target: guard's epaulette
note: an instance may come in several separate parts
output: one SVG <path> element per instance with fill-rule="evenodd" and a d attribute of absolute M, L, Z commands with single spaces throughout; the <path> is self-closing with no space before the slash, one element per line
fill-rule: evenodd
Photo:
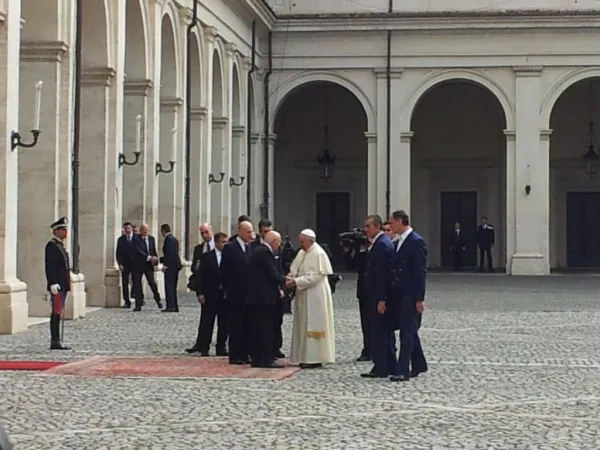
<path fill-rule="evenodd" d="M 493 230 L 493 226 L 489 225 L 488 225 L 487 229 L 488 227 L 488 229 Z"/>

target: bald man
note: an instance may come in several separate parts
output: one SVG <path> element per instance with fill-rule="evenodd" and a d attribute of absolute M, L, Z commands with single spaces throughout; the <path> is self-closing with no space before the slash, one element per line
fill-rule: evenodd
<path fill-rule="evenodd" d="M 248 295 L 249 315 L 252 326 L 251 353 L 252 367 L 269 368 L 279 368 L 284 367 L 275 363 L 273 358 L 274 336 L 273 331 L 277 323 L 280 309 L 279 301 L 283 294 L 281 288 L 285 282 L 285 277 L 277 267 L 275 255 L 281 244 L 281 235 L 275 231 L 269 231 L 264 237 L 262 243 L 254 249 L 249 259 L 249 276 L 251 281 L 248 287 Z"/>
<path fill-rule="evenodd" d="M 134 268 L 132 277 L 135 294 L 135 306 L 134 311 L 137 312 L 141 311 L 144 304 L 144 295 L 143 291 L 142 278 L 145 277 L 153 295 L 158 308 L 162 310 L 162 303 L 154 275 L 154 268 L 159 263 L 155 237 L 149 234 L 149 228 L 147 224 L 140 225 L 140 234 L 135 236 L 134 245 L 135 249 L 134 264 Z"/>
<path fill-rule="evenodd" d="M 251 246 L 253 226 L 249 221 L 242 221 L 238 226 L 236 238 L 225 246 L 222 253 L 221 268 L 222 281 L 229 307 L 229 364 L 240 365 L 249 363 L 250 359 L 250 325 L 247 315 L 247 292 L 249 281 L 249 256 L 252 251 Z"/>

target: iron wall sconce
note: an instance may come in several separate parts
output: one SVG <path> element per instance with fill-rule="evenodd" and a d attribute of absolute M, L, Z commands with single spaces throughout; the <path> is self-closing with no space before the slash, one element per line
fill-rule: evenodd
<path fill-rule="evenodd" d="M 239 181 L 236 181 L 234 177 L 230 177 L 229 182 L 229 186 L 232 187 L 238 187 L 243 185 L 245 178 L 246 177 L 242 176 L 240 178 L 239 176 Z"/>
<path fill-rule="evenodd" d="M 220 172 L 217 179 L 217 177 L 216 177 L 211 173 L 208 174 L 208 183 L 210 184 L 214 183 L 218 184 L 223 182 L 225 177 L 225 173 L 224 172 Z"/>
<path fill-rule="evenodd" d="M 525 191 L 526 195 L 530 195 L 531 191 L 531 185 L 527 184 L 526 186 L 525 184 Z"/>
<path fill-rule="evenodd" d="M 27 148 L 31 148 L 38 144 L 39 135 L 41 134 L 40 130 L 30 130 L 33 137 L 33 141 L 29 143 L 23 142 L 21 136 L 18 132 L 14 131 L 11 134 L 11 151 L 14 151 L 18 147 Z"/>
<path fill-rule="evenodd" d="M 132 166 L 136 165 L 139 161 L 141 156 L 141 152 L 136 151 L 135 153 L 134 151 L 134 157 L 133 161 L 128 161 L 126 155 L 123 153 L 119 153 L 118 165 L 120 169 L 123 165 Z"/>
<path fill-rule="evenodd" d="M 164 169 L 162 164 L 159 162 L 156 163 L 155 173 L 157 175 L 161 173 L 167 174 L 173 172 L 175 164 L 175 161 L 169 161 L 169 169 Z"/>

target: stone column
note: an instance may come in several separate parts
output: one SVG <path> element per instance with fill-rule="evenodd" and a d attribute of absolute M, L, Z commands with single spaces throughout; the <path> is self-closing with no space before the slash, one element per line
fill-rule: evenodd
<path fill-rule="evenodd" d="M 124 221 L 130 221 L 139 227 L 145 220 L 145 197 L 146 181 L 144 167 L 144 162 L 148 157 L 148 151 L 151 146 L 151 140 L 147 132 L 147 125 L 152 122 L 147 118 L 151 103 L 148 96 L 152 88 L 152 82 L 148 80 L 127 80 L 124 85 L 123 122 L 123 153 L 126 159 L 127 163 L 121 167 L 123 180 L 123 200 L 122 213 Z M 140 144 L 141 157 L 135 165 L 129 165 L 135 161 L 134 153 L 137 149 L 137 124 L 136 119 L 137 115 L 142 115 L 142 136 Z"/>
<path fill-rule="evenodd" d="M 206 27 L 203 31 L 204 37 L 203 62 L 205 77 L 203 77 L 204 81 L 203 92 L 207 109 L 203 122 L 202 135 L 202 143 L 203 155 L 206 159 L 204 178 L 200 183 L 204 183 L 201 191 L 202 199 L 202 210 L 206 214 L 204 222 L 212 224 L 218 218 L 212 215 L 213 208 L 212 195 L 212 184 L 209 184 L 209 177 L 213 172 L 213 144 L 212 140 L 213 130 L 213 112 L 212 108 L 213 98 L 212 90 L 213 80 L 213 69 L 215 40 L 218 34 L 214 27 Z"/>
<path fill-rule="evenodd" d="M 230 177 L 231 183 L 236 183 L 231 188 L 231 201 L 230 218 L 232 222 L 237 220 L 237 217 L 246 212 L 246 200 L 245 196 L 246 178 L 246 171 L 245 130 L 245 126 L 237 126 L 232 128 L 232 150 L 231 173 Z"/>
<path fill-rule="evenodd" d="M 368 147 L 367 166 L 368 164 L 367 175 L 367 208 L 369 215 L 373 211 L 377 210 L 377 132 L 366 132 L 365 135 L 367 139 Z"/>
<path fill-rule="evenodd" d="M 107 134 L 112 127 L 110 122 L 114 116 L 111 112 L 111 83 L 116 72 L 108 67 L 84 70 L 82 78 L 82 104 L 80 146 L 80 212 L 80 268 L 86 275 L 87 299 L 90 306 L 102 307 L 107 306 L 107 295 L 105 285 L 106 267 L 114 264 L 114 254 L 107 255 L 107 248 L 114 249 L 115 231 L 114 219 L 108 222 L 109 216 L 114 216 L 116 179 L 115 174 L 117 155 L 113 139 L 108 139 Z M 110 306 L 116 307 L 120 306 L 119 295 L 109 299 Z"/>
<path fill-rule="evenodd" d="M 20 29 L 21 23 L 20 0 L 6 0 L 4 4 L 4 21 L 0 27 L 0 53 L 4 55 L 1 66 L 0 76 L 2 80 L 0 97 L 4 99 L 3 106 L 0 110 L 0 122 L 6 133 L 0 153 L 0 189 L 2 193 L 0 204 L 3 212 L 0 216 L 0 334 L 10 334 L 27 330 L 28 323 L 27 285 L 17 278 L 17 239 L 18 189 L 19 174 L 18 157 L 28 150 L 18 149 L 12 152 L 10 136 L 11 131 L 19 131 L 27 142 L 31 139 L 27 129 L 32 128 L 33 113 L 23 126 L 19 128 L 19 115 L 14 113 L 20 111 L 19 91 L 14 87 L 19 86 L 19 69 L 14 65 L 19 59 Z M 37 250 L 37 257 L 41 259 L 42 248 Z M 33 85 L 28 89 L 33 92 Z"/>
<path fill-rule="evenodd" d="M 225 220 L 228 215 L 223 212 L 224 204 L 224 199 L 229 197 L 224 194 L 224 190 L 229 190 L 227 168 L 225 164 L 228 160 L 226 156 L 227 149 L 226 138 L 229 120 L 224 117 L 213 117 L 212 122 L 212 138 L 211 173 L 214 178 L 214 182 L 210 183 L 211 199 L 211 217 L 213 229 L 217 231 L 229 232 L 228 224 Z M 221 173 L 225 174 L 221 179 Z"/>
<path fill-rule="evenodd" d="M 275 176 L 275 146 L 277 135 L 273 134 L 270 134 L 267 139 L 268 139 L 268 152 L 267 156 L 268 162 L 268 190 L 269 196 L 267 205 L 268 209 L 268 213 L 267 214 L 269 219 L 273 220 L 274 216 L 274 212 L 275 198 L 274 194 Z"/>
<path fill-rule="evenodd" d="M 540 122 L 539 112 L 541 95 L 540 76 L 543 68 L 535 67 L 514 68 L 516 77 L 516 120 L 515 197 L 516 243 L 515 251 L 512 257 L 511 270 L 512 275 L 549 275 L 549 158 L 548 147 L 542 144 L 539 126 Z M 529 195 L 524 191 L 527 184 L 532 188 Z"/>
<path fill-rule="evenodd" d="M 506 274 L 512 274 L 512 259 L 516 251 L 516 235 L 517 231 L 516 214 L 516 197 L 517 193 L 516 186 L 516 133 L 512 130 L 504 130 L 506 141 Z"/>
<path fill-rule="evenodd" d="M 251 198 L 252 204 L 250 207 L 251 217 L 260 218 L 261 211 L 260 206 L 263 201 L 264 160 L 261 145 L 262 141 L 259 133 L 253 133 L 251 139 L 251 147 L 249 156 L 252 160 L 252 167 L 251 180 L 248 182 L 251 187 Z"/>
<path fill-rule="evenodd" d="M 411 142 L 414 134 L 411 130 L 407 132 L 394 133 L 392 135 L 391 170 L 391 212 L 398 209 L 404 209 L 410 216 L 411 206 Z"/>
<path fill-rule="evenodd" d="M 376 131 L 377 137 L 376 150 L 376 179 L 374 183 L 376 183 L 375 210 L 369 212 L 372 214 L 379 214 L 384 218 L 386 215 L 387 167 L 387 84 L 386 73 L 381 71 L 376 71 L 376 97 L 377 119 Z"/>
<path fill-rule="evenodd" d="M 207 113 L 206 108 L 192 108 L 191 113 L 191 121 L 190 125 L 191 131 L 191 162 L 190 175 L 191 179 L 190 206 L 190 225 L 191 247 L 195 246 L 195 239 L 192 237 L 197 235 L 200 224 L 204 223 L 207 219 L 208 214 L 205 210 L 206 197 L 205 195 L 208 177 L 206 152 L 204 152 L 202 146 L 204 121 Z"/>

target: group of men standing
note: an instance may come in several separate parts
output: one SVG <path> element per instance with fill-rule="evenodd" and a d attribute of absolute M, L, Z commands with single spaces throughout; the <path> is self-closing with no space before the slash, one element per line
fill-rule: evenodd
<path fill-rule="evenodd" d="M 230 238 L 223 232 L 214 234 L 210 224 L 204 224 L 199 228 L 203 241 L 194 250 L 189 287 L 195 291 L 202 309 L 196 343 L 185 352 L 208 357 L 216 318 L 217 328 L 216 356 L 229 356 L 229 364 L 266 368 L 281 368 L 277 360 L 286 356 L 281 352 L 284 305 L 284 289 L 296 288 L 291 360 L 306 368 L 319 366 L 323 363 L 333 362 L 334 357 L 331 291 L 326 276 L 333 273 L 327 255 L 316 243 L 314 233 L 306 229 L 299 238 L 301 249 L 288 274 L 284 270 L 280 255 L 282 239 L 269 220 L 262 220 L 258 226 L 259 235 L 255 235 L 253 226 L 248 216 L 242 216 L 238 219 L 237 234 Z M 310 316 L 307 306 L 309 296 L 311 305 L 316 300 L 319 308 L 309 310 L 320 317 L 318 323 L 308 323 Z M 309 264 L 312 258 L 316 258 L 316 264 Z M 323 254 L 327 260 L 327 264 L 322 262 Z"/>
<path fill-rule="evenodd" d="M 363 341 L 363 349 L 358 361 L 373 361 L 373 368 L 360 376 L 367 378 L 388 378 L 392 381 L 399 382 L 407 381 L 428 370 L 427 364 L 418 333 L 421 325 L 426 289 L 427 256 L 428 252 L 425 240 L 411 228 L 409 216 L 404 211 L 398 210 L 393 213 L 385 224 L 379 215 L 368 215 L 364 225 L 364 231 L 368 241 L 353 255 L 358 271 L 357 294 L 359 301 Z M 400 351 L 397 357 L 397 352 L 395 331 L 399 331 Z"/>

